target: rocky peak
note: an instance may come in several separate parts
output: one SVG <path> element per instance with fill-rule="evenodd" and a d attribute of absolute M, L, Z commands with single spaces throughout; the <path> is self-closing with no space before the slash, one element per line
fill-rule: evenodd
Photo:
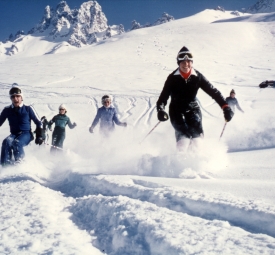
<path fill-rule="evenodd" d="M 247 9 L 246 12 L 253 13 L 264 13 L 275 12 L 275 0 L 259 0 L 252 6 Z"/>
<path fill-rule="evenodd" d="M 153 24 L 147 23 L 144 25 L 140 25 L 140 23 L 139 23 L 135 20 L 133 20 L 131 24 L 131 29 L 129 30 L 133 30 L 147 27 L 159 25 L 164 23 L 169 22 L 174 20 L 174 17 L 164 12 L 160 18 L 156 20 Z"/>
<path fill-rule="evenodd" d="M 158 25 L 169 22 L 174 20 L 174 17 L 170 15 L 165 12 L 164 12 L 160 18 L 152 24 L 154 25 L 152 26 Z"/>
<path fill-rule="evenodd" d="M 24 31 L 22 30 L 18 30 L 20 31 L 17 31 L 15 35 L 11 34 L 10 35 L 8 39 L 5 41 L 9 41 L 12 42 L 19 38 L 20 36 L 25 35 Z"/>
<path fill-rule="evenodd" d="M 115 26 L 108 26 L 106 17 L 102 10 L 101 6 L 95 1 L 90 1 L 82 3 L 79 9 L 71 9 L 65 1 L 61 1 L 54 9 L 49 6 L 45 6 L 44 14 L 40 23 L 35 27 L 29 31 L 29 34 L 38 33 L 43 33 L 49 36 L 49 39 L 54 40 L 65 40 L 74 46 L 79 47 L 99 41 L 111 36 L 125 32 L 123 25 Z"/>

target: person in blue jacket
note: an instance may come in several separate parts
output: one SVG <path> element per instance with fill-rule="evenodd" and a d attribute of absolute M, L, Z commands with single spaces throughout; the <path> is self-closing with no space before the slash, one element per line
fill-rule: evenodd
<path fill-rule="evenodd" d="M 52 143 L 51 152 L 55 152 L 63 148 L 63 143 L 65 139 L 65 128 L 67 124 L 71 130 L 72 129 L 76 127 L 78 125 L 75 123 L 71 123 L 71 122 L 70 118 L 66 115 L 67 111 L 66 106 L 63 104 L 61 104 L 58 109 L 59 109 L 59 114 L 56 115 L 49 121 L 48 126 L 50 131 L 52 131 L 52 125 L 54 122 L 55 126 L 52 137 Z"/>
<path fill-rule="evenodd" d="M 126 127 L 128 123 L 124 122 L 121 122 L 118 118 L 117 113 L 115 107 L 110 103 L 112 103 L 112 99 L 110 95 L 104 95 L 101 101 L 103 106 L 99 108 L 90 128 L 89 129 L 90 133 L 93 133 L 93 130 L 100 120 L 100 133 L 104 135 L 104 136 L 108 136 L 115 128 L 115 124 L 117 125 Z"/>
<path fill-rule="evenodd" d="M 36 112 L 32 106 L 28 106 L 23 103 L 23 93 L 18 84 L 14 83 L 12 87 L 9 92 L 9 94 L 12 104 L 4 108 L 1 113 L 0 118 L 0 127 L 8 118 L 10 129 L 10 135 L 4 139 L 2 143 L 1 154 L 1 164 L 3 167 L 12 164 L 16 164 L 21 162 L 25 155 L 23 147 L 27 145 L 34 139 L 33 134 L 31 130 L 31 119 L 36 125 L 36 136 L 35 143 L 41 145 L 45 138 L 42 128 L 42 124 Z M 14 156 L 14 160 L 13 162 L 12 156 Z"/>
<path fill-rule="evenodd" d="M 243 113 L 244 113 L 244 112 L 240 106 L 236 97 L 235 96 L 236 94 L 233 88 L 230 92 L 230 96 L 228 97 L 226 97 L 226 101 L 229 106 L 232 110 L 234 113 L 235 111 L 235 105 L 237 109 Z"/>

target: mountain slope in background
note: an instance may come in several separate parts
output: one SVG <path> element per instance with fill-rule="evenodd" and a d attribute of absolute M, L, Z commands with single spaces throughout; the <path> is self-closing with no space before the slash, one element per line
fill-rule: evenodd
<path fill-rule="evenodd" d="M 96 43 L 111 37 L 125 32 L 122 24 L 109 26 L 107 23 L 107 19 L 100 5 L 95 1 L 90 1 L 82 3 L 79 9 L 71 9 L 65 1 L 61 1 L 56 7 L 55 9 L 49 6 L 46 6 L 41 22 L 29 31 L 28 34 L 34 37 L 41 37 L 45 40 L 55 43 L 61 43 L 72 46 L 79 47 Z M 25 36 L 23 31 L 18 31 L 14 36 L 11 34 L 6 44 L 0 42 L 2 46 L 2 53 L 8 55 L 13 55 L 20 51 L 20 46 L 17 45 L 16 42 L 23 40 Z M 166 13 L 164 13 L 157 21 L 152 24 L 148 24 L 144 27 L 150 26 L 154 26 L 174 20 L 174 18 Z M 132 29 L 143 28 L 139 25 L 134 25 Z M 6 50 L 3 49 L 5 46 Z"/>
<path fill-rule="evenodd" d="M 257 3 L 247 9 L 246 11 L 250 13 L 264 13 L 275 12 L 275 0 L 258 0 Z"/>
<path fill-rule="evenodd" d="M 27 56 L 38 54 L 52 54 L 66 51 L 72 48 L 78 48 L 92 44 L 99 45 L 109 38 L 113 38 L 110 40 L 117 40 L 124 31 L 123 26 L 108 26 L 106 18 L 100 7 L 96 1 L 90 1 L 82 4 L 79 10 L 71 10 L 64 0 L 57 7 L 55 11 L 48 6 L 46 7 L 44 16 L 41 22 L 36 27 L 32 29 L 28 35 L 22 35 L 20 30 L 15 37 L 17 39 L 2 43 L 0 41 L 0 57 L 11 56 L 15 55 L 19 53 L 29 55 Z M 163 13 L 163 15 L 156 21 L 152 24 L 149 24 L 142 26 L 137 22 L 133 21 L 131 30 L 149 27 L 157 26 L 174 20 L 174 18 L 167 13 Z M 247 15 L 247 14 L 236 12 L 231 12 L 218 9 L 216 11 L 212 10 L 216 17 L 214 20 L 218 20 L 221 15 L 226 18 L 239 16 L 240 17 Z"/>

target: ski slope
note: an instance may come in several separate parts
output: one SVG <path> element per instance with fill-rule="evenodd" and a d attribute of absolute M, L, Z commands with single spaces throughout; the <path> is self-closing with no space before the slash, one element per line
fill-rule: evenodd
<path fill-rule="evenodd" d="M 206 10 L 193 16 L 150 28 L 132 31 L 78 50 L 63 43 L 51 43 L 43 38 L 27 36 L 16 42 L 19 52 L 11 57 L 0 53 L 0 110 L 11 103 L 8 94 L 11 84 L 15 82 L 22 86 L 25 104 L 33 104 L 40 116 L 46 116 L 48 120 L 58 113 L 58 106 L 62 103 L 66 104 L 69 118 L 78 125 L 74 130 L 67 128 L 63 154 L 50 156 L 50 145 L 37 146 L 33 143 L 25 149 L 26 155 L 25 162 L 18 167 L 0 168 L 0 254 L 233 254 L 275 254 L 275 158 L 275 125 L 274 106 L 275 90 L 271 88 L 259 89 L 261 81 L 274 79 L 275 45 L 274 14 L 244 14 L 238 18 L 227 12 Z M 176 151 L 174 132 L 169 122 L 162 123 L 141 143 L 143 139 L 158 122 L 155 105 L 167 76 L 176 68 L 176 54 L 184 44 L 194 53 L 194 65 L 226 98 L 233 88 L 244 113 L 236 110 L 234 118 L 226 126 L 223 136 L 219 139 L 224 124 L 223 113 L 215 102 L 202 91 L 197 94 L 202 111 L 205 136 L 199 150 L 183 155 Z M 97 126 L 91 135 L 88 130 L 105 93 L 114 96 L 113 105 L 117 108 L 120 119 L 128 123 L 127 128 L 117 126 L 114 135 L 107 140 L 101 137 Z M 0 129 L 1 140 L 9 135 L 9 127 L 7 121 Z M 0 44 L 0 52 L 8 45 Z"/>

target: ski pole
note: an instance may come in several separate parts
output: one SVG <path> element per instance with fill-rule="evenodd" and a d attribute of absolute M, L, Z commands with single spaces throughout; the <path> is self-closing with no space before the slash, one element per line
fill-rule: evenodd
<path fill-rule="evenodd" d="M 147 136 L 151 135 L 149 134 L 153 132 L 152 131 L 162 122 L 160 120 L 152 129 L 143 139 L 139 144 L 141 144 L 147 137 Z"/>
<path fill-rule="evenodd" d="M 220 140 L 224 132 L 227 122 L 226 120 L 222 131 L 219 139 Z"/>

